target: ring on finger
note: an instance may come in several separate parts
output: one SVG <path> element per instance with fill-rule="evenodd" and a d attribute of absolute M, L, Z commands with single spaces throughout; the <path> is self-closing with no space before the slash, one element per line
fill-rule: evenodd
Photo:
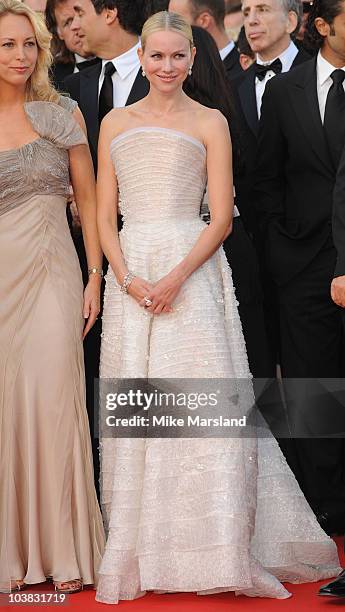
<path fill-rule="evenodd" d="M 146 296 L 142 299 L 144 299 L 144 303 L 145 307 L 150 307 L 152 305 L 152 301 Z"/>

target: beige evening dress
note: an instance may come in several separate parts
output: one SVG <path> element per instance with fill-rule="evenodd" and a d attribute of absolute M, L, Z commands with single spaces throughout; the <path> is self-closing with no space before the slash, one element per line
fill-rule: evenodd
<path fill-rule="evenodd" d="M 24 104 L 25 111 L 38 137 L 34 141 L 19 148 L 0 152 L 0 589 L 7 590 L 10 579 L 22 579 L 29 584 L 44 582 L 49 575 L 58 582 L 81 578 L 85 584 L 95 584 L 104 546 L 103 526 L 94 486 L 90 435 L 85 400 L 82 330 L 83 287 L 80 268 L 66 219 L 66 202 L 69 189 L 69 147 L 87 144 L 86 138 L 72 115 L 76 102 L 62 97 L 59 105 L 47 102 L 31 102 Z"/>

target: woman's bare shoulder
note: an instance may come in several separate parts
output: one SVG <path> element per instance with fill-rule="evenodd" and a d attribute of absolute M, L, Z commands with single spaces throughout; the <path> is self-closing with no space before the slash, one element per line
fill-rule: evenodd
<path fill-rule="evenodd" d="M 190 115 L 190 126 L 198 137 L 204 142 L 205 146 L 215 138 L 224 135 L 228 137 L 229 131 L 228 122 L 222 113 L 218 110 L 207 107 L 196 102 L 191 108 L 192 111 Z"/>
<path fill-rule="evenodd" d="M 217 129 L 223 129 L 224 127 L 228 127 L 228 123 L 226 119 L 222 113 L 217 109 L 210 108 L 200 105 L 199 113 L 200 113 L 199 117 L 203 125 L 210 129 L 214 128 Z"/>
<path fill-rule="evenodd" d="M 200 121 L 209 121 L 213 122 L 226 120 L 222 113 L 218 110 L 213 108 L 208 107 L 194 100 L 190 99 L 190 110 L 196 120 Z"/>
<path fill-rule="evenodd" d="M 209 145 L 223 142 L 227 147 L 230 141 L 231 144 L 231 139 L 228 122 L 224 115 L 217 109 L 212 109 L 203 107 L 200 117 L 200 121 L 202 137 L 206 147 Z"/>
<path fill-rule="evenodd" d="M 131 120 L 132 110 L 126 107 L 122 108 L 116 108 L 112 110 L 106 115 L 102 121 L 101 126 L 101 133 L 106 139 L 110 141 L 116 137 L 124 131 L 130 126 Z"/>

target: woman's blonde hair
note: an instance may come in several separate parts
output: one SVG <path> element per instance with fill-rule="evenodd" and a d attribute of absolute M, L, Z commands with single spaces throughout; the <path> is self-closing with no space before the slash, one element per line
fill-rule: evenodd
<path fill-rule="evenodd" d="M 27 83 L 26 94 L 26 101 L 32 101 L 36 100 L 57 102 L 60 96 L 56 91 L 50 81 L 49 75 L 49 71 L 52 61 L 52 56 L 50 50 L 50 46 L 51 36 L 46 27 L 42 17 L 21 1 L 17 0 L 0 0 L 0 18 L 9 14 L 18 15 L 22 15 L 28 18 L 34 31 L 38 49 L 38 55 L 35 68 Z"/>
<path fill-rule="evenodd" d="M 194 46 L 193 36 L 191 27 L 182 16 L 176 13 L 166 11 L 162 11 L 152 15 L 144 24 L 141 35 L 141 45 L 144 52 L 147 39 L 151 34 L 161 31 L 170 31 L 178 33 L 185 37 L 189 41 L 191 50 Z"/>

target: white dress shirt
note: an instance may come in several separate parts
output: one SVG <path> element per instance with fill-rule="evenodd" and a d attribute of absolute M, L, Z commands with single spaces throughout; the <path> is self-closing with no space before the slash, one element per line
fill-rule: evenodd
<path fill-rule="evenodd" d="M 116 69 L 115 73 L 112 75 L 114 108 L 121 108 L 125 106 L 140 67 L 140 62 L 137 53 L 137 51 L 140 46 L 139 40 L 137 44 L 126 52 L 111 60 L 107 60 L 102 60 L 102 68 L 99 81 L 99 92 L 100 92 L 104 79 L 104 75 L 105 65 L 110 61 L 113 63 Z"/>
<path fill-rule="evenodd" d="M 325 110 L 327 97 L 329 90 L 333 83 L 333 81 L 330 76 L 336 68 L 325 59 L 322 55 L 320 50 L 318 54 L 317 61 L 317 92 L 321 119 L 323 124 L 324 120 Z M 345 83 L 343 82 L 344 91 L 345 89 Z M 345 66 L 341 69 L 345 71 Z"/>
<path fill-rule="evenodd" d="M 258 64 L 265 65 L 270 64 L 277 59 L 280 59 L 282 66 L 282 72 L 288 72 L 290 69 L 298 53 L 298 50 L 295 44 L 291 40 L 290 44 L 284 52 L 277 57 L 267 62 L 262 61 L 258 54 L 256 60 Z M 274 71 L 269 70 L 266 74 L 263 80 L 261 82 L 256 76 L 255 83 L 256 93 L 256 97 L 258 116 L 260 119 L 262 99 L 265 89 L 267 82 L 271 78 L 275 75 Z"/>
<path fill-rule="evenodd" d="M 230 53 L 233 49 L 234 49 L 235 45 L 233 41 L 230 41 L 225 47 L 219 50 L 220 56 L 222 60 L 223 61 Z"/>

